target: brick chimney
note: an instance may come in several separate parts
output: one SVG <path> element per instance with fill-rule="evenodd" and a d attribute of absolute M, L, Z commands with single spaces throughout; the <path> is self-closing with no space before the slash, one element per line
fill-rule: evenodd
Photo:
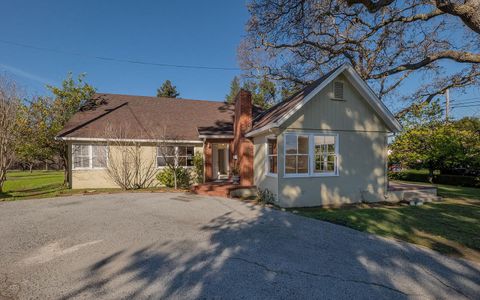
<path fill-rule="evenodd" d="M 233 152 L 234 159 L 236 158 L 235 164 L 238 166 L 240 175 L 240 184 L 248 186 L 253 185 L 253 142 L 244 136 L 252 127 L 252 97 L 251 92 L 241 89 L 235 98 L 235 110 L 234 129 Z"/>

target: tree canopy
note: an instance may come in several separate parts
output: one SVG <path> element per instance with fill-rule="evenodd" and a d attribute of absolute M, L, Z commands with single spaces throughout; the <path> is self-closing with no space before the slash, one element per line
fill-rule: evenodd
<path fill-rule="evenodd" d="M 176 88 L 176 86 L 174 86 L 170 80 L 166 80 L 158 90 L 157 88 L 157 97 L 161 97 L 176 98 L 180 95 Z"/>
<path fill-rule="evenodd" d="M 278 94 L 276 83 L 264 76 L 259 80 L 253 79 L 249 79 L 244 81 L 242 86 L 240 80 L 236 75 L 231 82 L 230 93 L 226 95 L 226 103 L 233 103 L 238 92 L 242 89 L 250 91 L 252 94 L 252 100 L 253 104 L 263 108 L 269 108 L 277 102 L 281 100 L 277 98 Z"/>
<path fill-rule="evenodd" d="M 464 118 L 456 121 L 446 122 L 442 119 L 442 110 L 436 101 L 422 107 L 417 107 L 409 112 L 403 117 L 402 122 L 405 130 L 398 135 L 390 146 L 391 153 L 389 157 L 390 162 L 399 163 L 407 167 L 420 168 L 426 168 L 430 170 L 430 176 L 433 177 L 433 171 L 438 170 L 444 173 L 460 168 L 472 170 L 480 170 L 480 119 L 476 118 Z"/>
<path fill-rule="evenodd" d="M 257 77 L 259 72 L 294 89 L 303 86 L 344 62 L 349 62 L 383 100 L 407 99 L 416 103 L 429 102 L 448 89 L 456 89 L 461 91 L 470 86 L 479 86 L 480 79 L 480 0 L 454 1 L 407 0 L 403 1 L 383 0 L 374 1 L 368 0 L 251 0 L 249 6 L 250 17 L 247 27 L 247 34 L 238 50 L 241 65 L 250 76 Z M 403 95 L 399 91 L 399 87 L 410 80 L 417 88 Z M 414 76 L 423 80 L 412 81 Z"/>

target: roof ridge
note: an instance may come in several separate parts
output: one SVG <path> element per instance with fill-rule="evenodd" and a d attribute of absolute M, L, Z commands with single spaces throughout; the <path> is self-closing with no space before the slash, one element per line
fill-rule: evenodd
<path fill-rule="evenodd" d="M 155 98 L 165 100 L 178 100 L 187 101 L 206 102 L 221 103 L 229 105 L 231 105 L 225 101 L 215 100 L 194 99 L 183 98 L 179 98 L 159 97 L 154 96 L 138 95 L 124 94 L 112 93 L 108 93 L 96 92 L 95 94 L 96 96 L 109 95 L 116 96 L 129 97 L 136 98 L 134 97 L 143 98 Z"/>

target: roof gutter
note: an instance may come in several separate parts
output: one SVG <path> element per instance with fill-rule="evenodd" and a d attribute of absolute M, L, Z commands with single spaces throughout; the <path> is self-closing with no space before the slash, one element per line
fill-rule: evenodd
<path fill-rule="evenodd" d="M 90 142 L 128 142 L 151 143 L 202 143 L 202 141 L 200 140 L 172 140 L 150 139 L 118 139 L 112 138 L 114 139 L 104 138 L 93 138 L 71 137 L 55 137 L 55 140 L 60 141 L 67 141 Z"/>
<path fill-rule="evenodd" d="M 246 137 L 253 137 L 258 135 L 268 130 L 279 127 L 280 126 L 276 123 L 271 123 L 267 125 L 266 125 L 255 130 L 251 131 L 246 134 Z"/>

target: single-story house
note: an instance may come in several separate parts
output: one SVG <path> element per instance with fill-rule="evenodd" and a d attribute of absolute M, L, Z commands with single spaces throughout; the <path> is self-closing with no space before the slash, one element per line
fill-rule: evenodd
<path fill-rule="evenodd" d="M 165 132 L 172 136 L 171 147 L 177 148 L 178 162 L 186 167 L 192 166 L 193 153 L 203 153 L 205 182 L 228 178 L 234 168 L 239 170 L 241 185 L 252 186 L 271 192 L 280 207 L 300 207 L 383 200 L 387 192 L 387 134 L 401 130 L 401 126 L 388 109 L 348 63 L 333 70 L 302 90 L 267 110 L 263 111 L 252 104 L 251 94 L 243 90 L 239 92 L 233 105 L 222 102 L 109 94 L 99 94 L 95 96 L 102 100 L 96 108 L 79 112 L 73 116 L 57 138 L 67 142 L 70 155 L 69 171 L 71 188 L 102 188 L 115 187 L 115 183 L 106 175 L 106 161 L 99 158 L 109 151 L 105 150 L 109 137 L 104 133 L 107 127 L 122 128 L 121 140 L 126 143 L 132 142 L 139 143 L 145 150 L 145 160 L 154 160 L 159 169 L 164 166 L 164 160 L 158 155 L 158 141 L 165 143 Z"/>

